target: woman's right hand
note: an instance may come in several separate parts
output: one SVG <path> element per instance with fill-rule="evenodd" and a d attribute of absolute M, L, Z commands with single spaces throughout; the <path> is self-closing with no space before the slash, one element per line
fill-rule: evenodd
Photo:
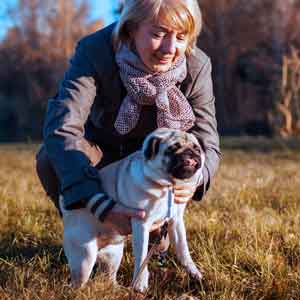
<path fill-rule="evenodd" d="M 131 222 L 130 220 L 132 217 L 135 218 L 143 219 L 145 216 L 145 212 L 142 210 L 134 209 L 125 207 L 121 204 L 117 203 L 114 206 L 107 214 L 104 221 L 105 224 L 109 224 L 113 229 L 117 231 L 122 235 L 127 235 L 131 233 Z"/>
<path fill-rule="evenodd" d="M 146 214 L 144 210 L 129 208 L 122 205 L 123 204 L 116 203 L 113 208 L 109 211 L 105 218 L 104 223 L 108 224 L 122 235 L 128 235 L 132 233 L 131 224 L 131 218 L 137 218 L 143 220 L 146 216 Z M 151 226 L 150 231 L 152 231 L 156 230 L 162 226 L 164 222 L 157 222 L 159 223 L 155 223 Z"/>

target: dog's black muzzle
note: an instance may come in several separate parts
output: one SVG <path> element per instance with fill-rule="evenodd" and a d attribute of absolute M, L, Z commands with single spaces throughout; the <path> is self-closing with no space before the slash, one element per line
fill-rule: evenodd
<path fill-rule="evenodd" d="M 201 165 L 201 148 L 196 146 L 192 147 L 179 147 L 179 149 L 177 144 L 177 149 L 173 146 L 168 150 L 168 154 L 170 157 L 170 162 L 168 167 L 168 171 L 174 178 L 183 179 L 187 179 L 193 176 L 200 167 Z"/>

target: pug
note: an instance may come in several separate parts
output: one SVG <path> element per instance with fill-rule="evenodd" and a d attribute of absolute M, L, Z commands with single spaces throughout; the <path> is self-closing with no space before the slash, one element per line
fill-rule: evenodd
<path fill-rule="evenodd" d="M 127 207 L 144 210 L 146 214 L 144 219 L 131 218 L 133 251 L 135 262 L 133 279 L 135 291 L 144 293 L 148 287 L 149 272 L 147 266 L 138 274 L 148 253 L 149 231 L 154 222 L 168 221 L 168 232 L 174 247 L 177 258 L 189 274 L 197 280 L 201 280 L 202 275 L 191 258 L 186 237 L 186 232 L 183 217 L 186 203 L 176 204 L 174 200 L 173 187 L 177 185 L 184 186 L 196 185 L 202 181 L 202 172 L 205 158 L 203 148 L 193 134 L 177 130 L 166 128 L 159 128 L 148 135 L 145 139 L 141 150 L 136 152 L 121 160 L 113 163 L 99 170 L 99 175 L 104 192 L 116 201 Z M 61 198 L 60 203 L 63 216 L 64 230 L 64 237 L 63 246 L 70 267 L 72 284 L 77 287 L 82 285 L 87 281 L 96 262 L 106 267 L 106 273 L 112 281 L 116 282 L 116 275 L 122 259 L 125 238 L 110 225 L 105 222 L 100 222 L 91 213 L 88 207 L 75 210 L 65 210 Z"/>

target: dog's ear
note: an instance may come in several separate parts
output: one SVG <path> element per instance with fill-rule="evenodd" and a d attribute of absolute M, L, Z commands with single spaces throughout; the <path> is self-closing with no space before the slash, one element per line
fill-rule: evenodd
<path fill-rule="evenodd" d="M 148 142 L 144 151 L 144 155 L 146 159 L 150 160 L 154 158 L 157 154 L 158 153 L 161 139 L 157 137 L 151 137 Z"/>

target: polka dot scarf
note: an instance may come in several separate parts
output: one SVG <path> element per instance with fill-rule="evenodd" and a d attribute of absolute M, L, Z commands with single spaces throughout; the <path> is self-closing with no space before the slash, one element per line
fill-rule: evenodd
<path fill-rule="evenodd" d="M 186 60 L 185 56 L 180 57 L 168 71 L 159 73 L 151 73 L 141 61 L 138 56 L 124 44 L 116 53 L 116 61 L 119 67 L 121 79 L 126 89 L 128 94 L 123 100 L 121 105 L 114 125 L 116 129 L 120 134 L 124 135 L 130 132 L 137 124 L 140 117 L 141 107 L 144 105 L 156 105 L 157 109 L 157 128 L 164 127 L 178 129 L 185 131 L 191 128 L 195 121 L 195 116 L 189 103 L 181 91 L 176 86 L 177 83 L 181 83 L 186 78 L 187 72 Z"/>

